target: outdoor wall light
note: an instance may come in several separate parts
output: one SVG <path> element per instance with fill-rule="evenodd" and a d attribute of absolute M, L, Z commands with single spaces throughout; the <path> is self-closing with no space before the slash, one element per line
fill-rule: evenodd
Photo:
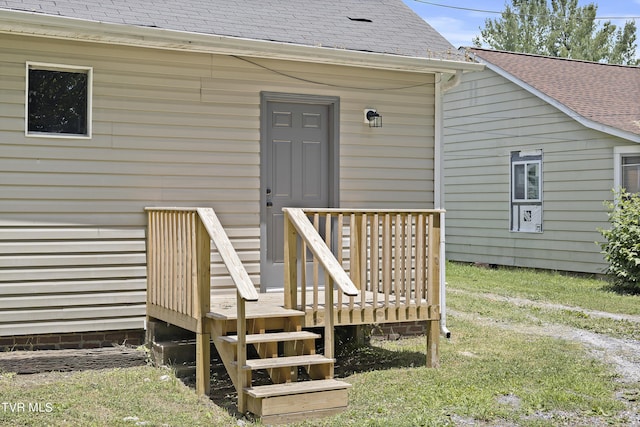
<path fill-rule="evenodd" d="M 382 116 L 374 109 L 365 109 L 364 112 L 365 119 L 364 122 L 369 124 L 369 127 L 382 127 Z"/>

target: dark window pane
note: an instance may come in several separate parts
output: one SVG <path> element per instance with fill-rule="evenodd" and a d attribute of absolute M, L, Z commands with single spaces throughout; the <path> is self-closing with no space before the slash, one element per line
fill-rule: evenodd
<path fill-rule="evenodd" d="M 527 172 L 528 183 L 527 200 L 535 200 L 539 199 L 539 172 L 538 163 L 528 164 L 527 167 L 528 171 Z"/>
<path fill-rule="evenodd" d="M 88 131 L 87 115 L 88 105 L 88 75 L 84 73 L 31 69 L 29 71 L 28 132 L 37 132 L 73 134 L 87 135 Z"/>
<path fill-rule="evenodd" d="M 525 200 L 525 164 L 518 164 L 514 166 L 514 174 L 513 178 L 514 182 L 514 199 L 519 200 Z"/>
<path fill-rule="evenodd" d="M 640 165 L 640 156 L 624 156 L 622 160 L 623 165 Z"/>
<path fill-rule="evenodd" d="M 640 193 L 640 165 L 635 165 L 631 166 L 623 166 L 623 180 L 622 185 L 628 192 L 633 193 Z"/>

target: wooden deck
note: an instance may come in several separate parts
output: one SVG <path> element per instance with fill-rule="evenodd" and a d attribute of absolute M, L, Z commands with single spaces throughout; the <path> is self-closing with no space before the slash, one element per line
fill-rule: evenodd
<path fill-rule="evenodd" d="M 357 210 L 284 208 L 284 287 L 282 292 L 258 293 L 213 210 L 208 208 L 149 208 L 147 240 L 147 321 L 159 320 L 196 332 L 196 390 L 198 394 L 208 394 L 210 385 L 210 344 L 212 340 L 238 394 L 238 411 L 251 411 L 266 423 L 276 423 L 332 414 L 347 409 L 349 383 L 333 379 L 334 363 L 334 326 L 390 323 L 426 320 L 427 367 L 438 366 L 440 323 L 440 227 L 442 211 L 405 210 Z M 211 250 L 213 242 L 236 289 L 236 293 L 222 294 L 211 291 Z M 256 370 L 267 370 L 272 385 L 253 385 L 252 374 Z M 302 329 L 319 327 L 324 329 L 324 354 L 316 354 L 316 341 L 322 335 Z M 248 359 L 247 346 L 253 346 L 258 359 Z M 297 381 L 300 370 L 304 370 L 309 381 Z"/>
<path fill-rule="evenodd" d="M 435 320 L 439 319 L 437 311 L 432 309 L 424 298 L 419 301 L 411 300 L 407 302 L 405 298 L 396 299 L 394 295 L 388 297 L 390 302 L 386 303 L 384 294 L 380 293 L 374 298 L 373 292 L 365 292 L 364 302 L 360 299 L 352 304 L 346 299 L 340 303 L 334 302 L 334 326 L 360 325 L 367 324 L 408 322 L 422 320 Z M 276 317 L 287 313 L 289 309 L 284 307 L 284 291 L 276 292 L 260 293 L 258 302 L 246 302 L 246 315 L 247 319 L 265 317 Z M 237 320 L 235 294 L 219 294 L 211 297 L 208 317 L 232 320 Z M 311 303 L 307 303 L 304 308 L 300 307 L 294 309 L 305 312 L 303 327 L 317 327 L 324 326 L 325 310 L 325 299 L 324 290 L 318 290 L 319 303 L 315 306 Z M 314 292 L 310 289 L 306 294 L 306 301 L 312 301 Z M 333 301 L 338 301 L 338 291 L 334 291 Z"/>

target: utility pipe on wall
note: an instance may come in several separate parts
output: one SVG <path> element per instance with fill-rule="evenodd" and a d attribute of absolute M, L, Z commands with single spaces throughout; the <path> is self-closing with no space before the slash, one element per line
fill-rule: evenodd
<path fill-rule="evenodd" d="M 443 153 L 444 149 L 443 134 L 443 96 L 445 92 L 459 85 L 463 74 L 462 70 L 457 70 L 455 74 L 449 80 L 442 82 L 447 74 L 440 73 L 436 74 L 435 93 L 435 124 L 434 135 L 435 139 L 434 154 L 434 204 L 436 209 L 444 209 L 444 168 L 443 162 L 444 158 Z M 446 292 L 446 285 L 445 234 L 446 229 L 445 222 L 445 215 L 441 215 L 441 222 L 440 253 L 440 281 L 441 285 L 440 302 L 440 312 L 441 316 L 440 329 L 441 334 L 447 338 L 450 338 L 451 334 L 447 327 Z"/>

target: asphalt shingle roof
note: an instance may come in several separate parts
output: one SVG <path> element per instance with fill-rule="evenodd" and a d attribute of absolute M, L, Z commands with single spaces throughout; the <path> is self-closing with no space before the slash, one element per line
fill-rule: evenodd
<path fill-rule="evenodd" d="M 0 0 L 0 9 L 23 11 L 94 21 L 199 33 L 203 34 L 235 37 L 295 44 L 427 58 L 443 58 L 446 51 L 456 52 L 451 44 L 400 0 L 179 0 L 108 0 L 98 1 L 74 0 Z"/>
<path fill-rule="evenodd" d="M 640 67 L 624 66 L 517 53 L 474 48 L 468 49 L 476 58 L 497 67 L 540 92 L 552 98 L 584 118 L 603 125 L 640 135 Z"/>

